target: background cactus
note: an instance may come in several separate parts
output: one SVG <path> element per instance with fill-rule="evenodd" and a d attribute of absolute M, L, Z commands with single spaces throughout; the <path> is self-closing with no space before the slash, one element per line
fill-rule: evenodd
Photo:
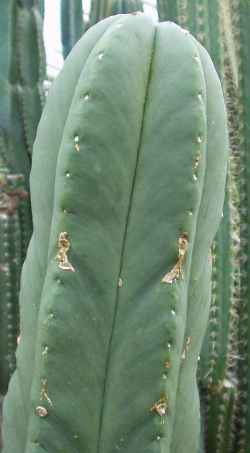
<path fill-rule="evenodd" d="M 112 4 L 112 15 L 121 14 L 125 14 L 129 13 L 138 12 L 138 11 L 143 12 L 143 5 L 141 1 L 142 0 L 114 0 Z"/>
<path fill-rule="evenodd" d="M 238 11 L 240 3 L 229 0 L 221 2 L 217 0 L 208 1 L 194 0 L 181 0 L 177 2 L 166 0 L 157 4 L 160 17 L 166 19 L 166 15 L 170 15 L 172 19 L 189 29 L 206 47 L 211 55 L 222 80 L 227 106 L 230 137 L 231 159 L 228 176 L 227 191 L 223 211 L 224 215 L 213 245 L 213 286 L 209 325 L 201 356 L 199 374 L 204 416 L 204 428 L 206 451 L 216 453 L 228 452 L 235 453 L 235 440 L 237 431 L 236 424 L 239 390 L 238 386 L 239 378 L 238 372 L 241 361 L 239 354 L 239 337 L 240 301 L 239 257 L 240 253 L 239 228 L 241 221 L 239 209 L 239 193 L 242 192 L 237 180 L 240 168 L 244 167 L 243 161 L 239 158 L 240 144 L 239 124 L 244 124 L 240 115 L 238 90 L 237 86 L 241 71 L 237 66 L 239 60 L 237 56 L 237 50 L 240 46 L 234 38 L 235 31 L 241 30 L 239 23 L 235 26 L 235 17 L 239 16 Z M 250 8 L 246 4 L 244 9 Z"/>
<path fill-rule="evenodd" d="M 143 5 L 141 0 L 91 0 L 91 6 L 89 20 L 83 18 L 82 0 L 61 0 L 61 37 L 64 57 L 65 59 L 76 43 L 87 29 L 105 18 L 113 15 L 131 13 L 139 11 L 143 12 Z"/>
<path fill-rule="evenodd" d="M 27 245 L 31 235 L 32 227 L 32 221 L 29 197 L 29 175 L 31 163 L 32 147 L 43 104 L 43 89 L 42 84 L 45 73 L 45 62 L 42 38 L 42 24 L 35 0 L 29 2 L 13 0 L 4 0 L 1 4 L 1 12 L 0 23 L 2 50 L 0 57 L 0 227 L 2 240 L 0 251 L 0 286 L 1 290 L 0 311 L 0 393 L 4 394 L 7 389 L 9 377 L 15 366 L 15 353 L 19 322 L 18 307 L 19 285 L 21 266 L 26 255 Z"/>
<path fill-rule="evenodd" d="M 236 185 L 237 189 L 239 217 L 238 228 L 239 237 L 238 254 L 238 267 L 240 279 L 237 279 L 237 290 L 239 326 L 238 333 L 239 356 L 238 377 L 238 397 L 235 420 L 235 425 L 236 441 L 234 447 L 234 451 L 241 453 L 249 452 L 250 436 L 250 414 L 249 403 L 250 391 L 249 387 L 250 383 L 249 342 L 250 342 L 249 319 L 249 283 L 250 279 L 249 266 L 249 246 L 250 242 L 249 235 L 249 217 L 250 213 L 249 204 L 249 166 L 250 144 L 250 133 L 249 129 L 250 113 L 249 98 L 250 100 L 250 77 L 249 32 L 250 6 L 249 2 L 231 0 L 229 3 L 235 53 L 235 61 L 237 65 L 237 78 L 235 82 L 235 91 L 238 95 L 235 97 L 234 110 L 235 126 L 237 126 L 231 134 L 235 141 L 238 140 L 239 146 L 235 161 Z"/>
<path fill-rule="evenodd" d="M 46 0 L 39 0 L 40 12 L 41 15 L 44 20 L 45 10 L 45 5 L 44 1 Z"/>
<path fill-rule="evenodd" d="M 21 338 L 17 353 L 18 367 L 12 378 L 4 409 L 4 453 L 31 453 L 35 448 L 44 451 L 70 451 L 108 452 L 121 448 L 132 453 L 160 451 L 175 453 L 193 453 L 199 449 L 199 400 L 196 382 L 197 360 L 206 326 L 209 304 L 211 265 L 210 247 L 221 217 L 226 174 L 227 148 L 226 119 L 221 87 L 211 61 L 203 48 L 188 34 L 173 24 L 156 24 L 144 15 L 127 15 L 107 19 L 89 30 L 68 58 L 62 72 L 51 89 L 36 139 L 31 178 L 32 206 L 34 229 L 22 275 L 21 298 Z M 40 187 L 46 175 L 47 183 L 41 193 Z"/>
<path fill-rule="evenodd" d="M 63 51 L 63 55 L 65 59 L 75 44 L 81 37 L 84 31 L 85 26 L 83 17 L 82 0 L 61 0 L 61 36 Z"/>
<path fill-rule="evenodd" d="M 101 20 L 112 15 L 123 14 L 133 13 L 138 12 L 143 12 L 143 2 L 140 0 L 99 0 L 92 0 L 91 5 L 89 25 L 93 25 L 97 23 Z"/>

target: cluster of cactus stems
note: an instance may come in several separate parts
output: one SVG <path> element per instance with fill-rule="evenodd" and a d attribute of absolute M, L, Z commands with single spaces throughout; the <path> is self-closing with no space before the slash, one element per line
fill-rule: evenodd
<path fill-rule="evenodd" d="M 143 4 L 141 0 L 92 0 L 90 12 L 88 19 L 84 19 L 83 14 L 82 0 L 61 0 L 61 37 L 64 59 L 69 54 L 71 50 L 82 35 L 90 27 L 107 17 L 118 14 L 123 14 L 143 11 Z"/>
<path fill-rule="evenodd" d="M 15 354 L 19 324 L 18 298 L 21 267 L 26 255 L 27 246 L 32 232 L 32 220 L 29 195 L 29 176 L 31 164 L 32 148 L 43 105 L 43 81 L 45 74 L 45 62 L 42 35 L 42 22 L 36 1 L 4 0 L 1 5 L 0 29 L 2 50 L 0 57 L 0 212 L 1 245 L 0 250 L 0 385 L 0 393 L 6 393 L 9 378 L 15 367 Z"/>
<path fill-rule="evenodd" d="M 49 94 L 35 143 L 31 176 L 31 191 L 34 232 L 23 268 L 21 291 L 21 336 L 17 354 L 18 368 L 12 377 L 4 408 L 4 453 L 20 453 L 64 451 L 112 452 L 120 449 L 134 453 L 149 451 L 172 453 L 193 453 L 198 451 L 200 426 L 199 417 L 199 398 L 196 380 L 197 362 L 208 319 L 212 260 L 210 248 L 221 217 L 225 186 L 228 149 L 225 108 L 220 84 L 212 63 L 204 48 L 187 32 L 172 23 L 156 24 L 147 16 L 131 14 L 108 18 L 89 30 L 72 52 Z M 40 186 L 46 176 L 47 183 L 41 193 Z"/>
<path fill-rule="evenodd" d="M 199 374 L 204 415 L 204 427 L 206 451 L 216 453 L 245 453 L 249 451 L 250 435 L 249 390 L 250 374 L 249 351 L 249 233 L 249 204 L 248 200 L 250 136 L 249 128 L 250 116 L 250 81 L 249 31 L 250 3 L 243 0 L 208 1 L 201 0 L 159 1 L 158 6 L 159 18 L 164 19 L 169 18 L 189 29 L 209 50 L 222 80 L 227 106 L 231 153 L 226 195 L 223 212 L 224 216 L 213 245 L 213 270 L 212 277 L 213 283 L 209 325 L 201 356 Z"/>

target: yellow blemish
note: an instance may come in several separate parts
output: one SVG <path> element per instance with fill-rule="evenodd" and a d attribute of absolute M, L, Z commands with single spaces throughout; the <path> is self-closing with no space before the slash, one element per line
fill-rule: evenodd
<path fill-rule="evenodd" d="M 48 395 L 48 383 L 47 379 L 42 379 L 42 386 L 40 394 L 40 401 L 46 400 L 49 404 L 52 408 L 53 406 L 52 402 Z"/>
<path fill-rule="evenodd" d="M 223 390 L 224 386 L 223 380 L 218 380 L 218 382 L 216 383 L 209 383 L 208 386 L 209 390 L 213 393 L 215 393 L 213 394 L 219 393 Z"/>
<path fill-rule="evenodd" d="M 166 274 L 161 281 L 163 282 L 161 283 L 166 283 L 170 284 L 174 281 L 180 278 L 184 279 L 183 278 L 183 267 L 184 261 L 188 246 L 188 237 L 187 233 L 183 233 L 180 237 L 178 241 L 179 247 L 178 260 L 177 262 L 171 271 Z"/>
<path fill-rule="evenodd" d="M 67 232 L 61 232 L 59 236 L 58 244 L 59 250 L 57 255 L 56 258 L 58 262 L 59 266 L 60 269 L 68 271 L 75 272 L 75 270 L 68 258 L 68 253 L 70 248 L 70 244 L 69 237 Z"/>
<path fill-rule="evenodd" d="M 160 416 L 161 418 L 167 415 L 168 404 L 167 403 L 167 398 L 164 396 L 151 407 L 150 411 L 153 412 L 154 412 Z"/>
<path fill-rule="evenodd" d="M 169 361 L 165 361 L 164 366 L 166 369 L 170 369 L 171 367 L 171 362 Z"/>

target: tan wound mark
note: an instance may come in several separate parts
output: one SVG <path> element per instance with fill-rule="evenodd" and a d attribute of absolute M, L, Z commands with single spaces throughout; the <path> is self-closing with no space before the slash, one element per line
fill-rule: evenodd
<path fill-rule="evenodd" d="M 57 255 L 56 258 L 60 269 L 67 271 L 75 272 L 75 270 L 73 266 L 70 262 L 68 257 L 68 253 L 70 249 L 71 244 L 70 243 L 69 236 L 67 232 L 61 232 L 59 236 L 58 245 L 59 250 Z"/>
<path fill-rule="evenodd" d="M 164 396 L 151 407 L 150 411 L 155 413 L 161 417 L 163 421 L 163 416 L 164 418 L 167 414 L 168 407 L 167 398 Z M 163 422 L 164 424 L 164 421 Z"/>
<path fill-rule="evenodd" d="M 171 271 L 166 274 L 161 281 L 162 281 L 162 283 L 172 284 L 175 280 L 182 278 L 182 280 L 184 275 L 183 272 L 183 266 L 186 254 L 188 247 L 188 237 L 187 233 L 183 233 L 180 237 L 178 241 L 179 247 L 178 258 L 177 262 Z"/>
<path fill-rule="evenodd" d="M 42 379 L 42 386 L 40 394 L 40 401 L 46 400 L 51 407 L 53 407 L 52 401 L 51 400 L 48 395 L 48 383 L 47 379 Z"/>

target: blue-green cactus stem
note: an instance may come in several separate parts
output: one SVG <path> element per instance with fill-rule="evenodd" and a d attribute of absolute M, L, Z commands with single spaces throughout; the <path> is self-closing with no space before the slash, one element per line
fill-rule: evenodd
<path fill-rule="evenodd" d="M 113 16 L 89 30 L 71 53 L 50 93 L 38 131 L 33 158 L 31 190 L 34 231 L 22 274 L 21 297 L 21 338 L 17 354 L 17 370 L 12 377 L 4 408 L 4 453 L 70 452 L 108 453 L 121 449 L 130 453 L 195 453 L 198 449 L 200 438 L 199 399 L 196 378 L 197 363 L 208 316 L 211 266 L 210 248 L 221 218 L 224 197 L 228 150 L 225 109 L 220 82 L 208 54 L 191 35 L 173 23 L 156 23 L 143 14 Z M 39 186 L 46 176 L 47 183 L 42 193 Z M 23 417 L 18 417 L 17 406 L 22 409 Z"/>
<path fill-rule="evenodd" d="M 89 21 L 89 25 L 93 25 L 97 23 L 101 20 L 110 16 L 120 14 L 135 13 L 143 11 L 143 3 L 139 0 L 93 0 L 91 3 L 90 17 Z"/>
<path fill-rule="evenodd" d="M 0 286 L 1 290 L 0 305 L 0 335 L 1 339 L 0 344 L 0 394 L 6 394 L 9 379 L 15 368 L 16 362 L 15 355 L 18 333 L 19 335 L 19 306 L 18 302 L 19 296 L 19 288 L 20 272 L 22 260 L 21 251 L 21 232 L 18 212 L 17 207 L 20 202 L 27 195 L 19 182 L 23 180 L 22 176 L 12 174 L 2 156 L 0 163 L 0 219 L 1 239 L 0 255 L 1 259 L 0 264 Z"/>
<path fill-rule="evenodd" d="M 235 391 L 228 390 L 230 394 L 230 402 L 237 393 L 236 389 L 238 360 L 237 347 L 237 341 L 233 341 L 237 336 L 238 323 L 237 306 L 238 300 L 235 296 L 233 287 L 236 279 L 237 256 L 238 252 L 235 248 L 235 240 L 237 217 L 237 207 L 232 192 L 235 185 L 232 165 L 229 169 L 227 191 L 223 210 L 224 214 L 219 231 L 216 237 L 213 252 L 215 259 L 212 276 L 213 281 L 212 304 L 210 314 L 209 328 L 204 343 L 201 357 L 199 377 L 202 390 L 202 402 L 204 407 L 206 447 L 208 451 L 220 451 L 224 442 L 226 452 L 230 442 L 233 443 L 235 416 L 235 402 L 230 404 L 227 411 L 227 403 L 224 404 L 225 392 L 222 382 L 229 383 Z M 169 9 L 170 17 L 193 33 L 200 42 L 210 51 L 216 67 L 222 79 L 229 113 L 230 141 L 231 153 L 235 150 L 232 134 L 236 127 L 231 105 L 236 106 L 232 96 L 230 80 L 235 72 L 233 68 L 235 59 L 232 55 L 229 24 L 230 19 L 225 2 L 218 2 L 218 0 L 204 1 L 191 0 L 176 2 L 164 2 Z M 224 431 L 220 428 L 224 423 Z M 215 392 L 215 388 L 221 391 Z"/>
<path fill-rule="evenodd" d="M 45 13 L 45 0 L 39 0 L 39 7 L 40 13 L 43 19 L 44 19 Z"/>
<path fill-rule="evenodd" d="M 233 0 L 230 5 L 232 17 L 233 35 L 235 41 L 236 59 L 238 74 L 238 82 L 237 86 L 238 100 L 236 107 L 236 118 L 239 141 L 239 146 L 235 164 L 238 171 L 236 181 L 239 200 L 239 207 L 240 221 L 238 227 L 238 235 L 240 243 L 239 256 L 239 272 L 240 280 L 238 296 L 239 301 L 238 310 L 238 314 L 240 321 L 239 335 L 238 339 L 239 343 L 239 350 L 238 397 L 236 419 L 236 442 L 234 446 L 237 452 L 242 453 L 249 452 L 250 438 L 250 420 L 249 397 L 250 368 L 249 353 L 249 278 L 250 274 L 249 245 L 249 176 L 250 142 L 249 122 L 250 118 L 250 105 L 249 101 L 250 91 L 250 60 L 248 43 L 249 35 L 250 4 L 246 2 Z"/>
<path fill-rule="evenodd" d="M 61 36 L 63 51 L 63 55 L 65 59 L 69 53 L 79 39 L 82 35 L 84 31 L 86 26 L 84 23 L 83 15 L 82 0 L 61 0 Z"/>
<path fill-rule="evenodd" d="M 6 250 L 1 249 L 0 262 L 3 270 L 1 276 L 2 280 L 0 310 L 1 333 L 0 376 L 2 394 L 6 391 L 9 377 L 14 368 L 17 336 L 19 329 L 19 314 L 18 303 L 21 267 L 26 256 L 27 246 L 32 230 L 32 221 L 29 194 L 29 177 L 31 165 L 32 149 L 38 123 L 41 115 L 43 104 L 43 82 L 45 75 L 45 64 L 42 34 L 42 22 L 39 14 L 37 1 L 4 0 L 1 4 L 0 27 L 1 46 L 0 59 L 0 153 L 1 175 L 0 189 L 1 207 L 1 221 L 6 229 L 4 242 Z"/>
<path fill-rule="evenodd" d="M 141 1 L 142 0 L 113 0 L 111 13 L 112 15 L 119 14 L 126 14 L 136 12 L 142 12 L 143 10 L 143 5 Z"/>

